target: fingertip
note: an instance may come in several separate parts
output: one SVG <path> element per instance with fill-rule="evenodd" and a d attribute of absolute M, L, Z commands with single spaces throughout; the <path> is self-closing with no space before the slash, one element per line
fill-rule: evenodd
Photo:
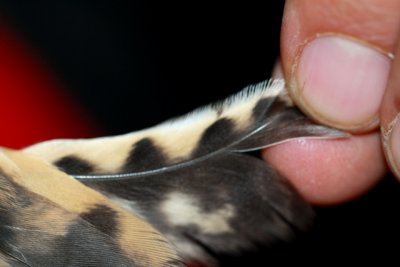
<path fill-rule="evenodd" d="M 284 74 L 292 97 L 302 110 L 319 122 L 356 133 L 364 133 L 375 129 L 379 124 L 379 109 L 385 89 L 392 58 L 387 56 L 394 51 L 398 32 L 398 25 L 400 21 L 400 13 L 394 11 L 400 9 L 400 2 L 396 0 L 385 1 L 373 0 L 362 2 L 356 2 L 340 0 L 334 5 L 329 0 L 288 0 L 285 4 L 281 36 L 281 62 Z"/>
<path fill-rule="evenodd" d="M 313 139 L 298 139 L 269 148 L 263 151 L 263 156 L 265 160 L 277 168 L 283 175 L 289 179 L 303 197 L 312 204 L 321 205 L 329 205 L 341 203 L 352 199 L 364 193 L 376 184 L 386 171 L 385 164 L 380 146 L 379 134 L 376 133 L 367 135 L 348 138 L 331 140 Z"/>

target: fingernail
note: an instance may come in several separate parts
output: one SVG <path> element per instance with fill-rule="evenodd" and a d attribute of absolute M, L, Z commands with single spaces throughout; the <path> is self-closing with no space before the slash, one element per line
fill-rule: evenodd
<path fill-rule="evenodd" d="M 396 116 L 396 117 L 390 125 L 389 124 L 388 143 L 384 144 L 386 148 L 387 157 L 392 170 L 396 176 L 400 179 L 400 114 Z"/>
<path fill-rule="evenodd" d="M 312 116 L 320 121 L 343 129 L 356 130 L 361 128 L 376 127 L 378 123 L 378 113 L 381 100 L 383 96 L 390 69 L 390 58 L 386 55 L 375 49 L 354 40 L 332 35 L 318 37 L 306 44 L 298 61 L 297 73 L 297 84 L 293 93 L 299 97 L 301 106 Z"/>

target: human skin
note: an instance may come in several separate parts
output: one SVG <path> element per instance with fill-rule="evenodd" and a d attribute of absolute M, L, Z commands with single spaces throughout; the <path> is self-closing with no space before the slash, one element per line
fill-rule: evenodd
<path fill-rule="evenodd" d="M 353 137 L 335 140 L 295 140 L 264 150 L 263 157 L 277 167 L 297 188 L 302 195 L 313 204 L 321 205 L 336 204 L 356 198 L 372 188 L 387 172 L 387 162 L 395 175 L 400 178 L 400 120 L 396 124 L 400 108 L 400 65 L 400 59 L 394 56 L 399 49 L 398 39 L 400 26 L 400 0 L 366 0 L 360 1 L 338 0 L 286 0 L 281 33 L 281 53 L 280 64 L 282 75 L 285 77 L 290 94 L 300 108 L 307 114 L 319 122 L 351 132 Z"/>

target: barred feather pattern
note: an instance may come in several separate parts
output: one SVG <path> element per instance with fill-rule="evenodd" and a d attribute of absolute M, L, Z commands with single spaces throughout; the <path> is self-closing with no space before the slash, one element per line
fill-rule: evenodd
<path fill-rule="evenodd" d="M 236 254 L 253 249 L 259 244 L 268 245 L 281 240 L 289 240 L 295 236 L 296 232 L 306 230 L 313 218 L 312 208 L 304 201 L 286 179 L 265 162 L 246 153 L 299 137 L 324 138 L 336 138 L 346 136 L 341 131 L 316 124 L 304 116 L 293 104 L 287 94 L 282 80 L 271 80 L 247 87 L 240 92 L 224 101 L 198 109 L 185 116 L 168 121 L 148 129 L 119 136 L 73 140 L 54 140 L 36 144 L 19 151 L 1 148 L 0 156 L 0 266 L 183 266 L 185 262 L 192 260 L 218 266 L 218 255 Z"/>

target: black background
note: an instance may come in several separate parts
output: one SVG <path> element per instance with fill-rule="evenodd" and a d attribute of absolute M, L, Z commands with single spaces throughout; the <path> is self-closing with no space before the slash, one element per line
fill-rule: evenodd
<path fill-rule="evenodd" d="M 171 117 L 186 113 L 194 108 L 225 97 L 237 91 L 246 85 L 268 78 L 275 60 L 279 54 L 279 35 L 283 4 L 279 1 L 257 5 L 248 2 L 236 3 L 209 3 L 199 2 L 173 3 L 166 1 L 159 3 L 148 1 L 76 1 L 59 0 L 55 1 L 0 1 L 0 13 L 46 61 L 66 86 L 87 109 L 102 127 L 106 134 L 119 134 L 148 127 Z M 317 217 L 314 228 L 293 243 L 280 245 L 273 248 L 263 248 L 257 253 L 237 258 L 225 258 L 225 266 L 266 266 L 272 263 L 302 263 L 322 266 L 328 263 L 359 263 L 373 259 L 388 260 L 397 260 L 397 254 L 392 252 L 400 238 L 400 224 L 399 209 L 400 187 L 390 175 L 367 195 L 350 203 L 332 207 L 317 208 Z M 256 265 L 255 259 L 260 260 Z"/>

